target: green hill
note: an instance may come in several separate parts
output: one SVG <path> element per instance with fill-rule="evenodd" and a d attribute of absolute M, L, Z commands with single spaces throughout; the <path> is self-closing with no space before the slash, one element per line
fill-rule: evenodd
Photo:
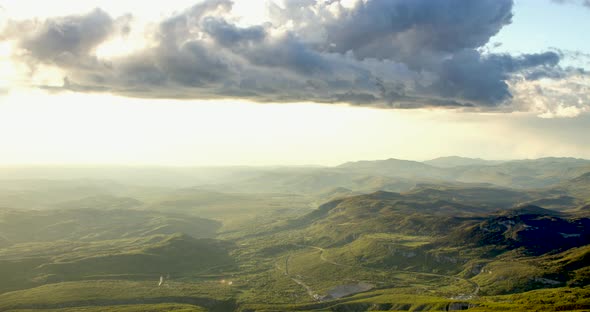
<path fill-rule="evenodd" d="M 160 241 L 144 246 L 140 249 L 110 254 L 97 255 L 89 253 L 80 258 L 70 259 L 61 257 L 55 261 L 38 266 L 35 271 L 42 275 L 48 276 L 53 280 L 63 281 L 68 280 L 105 278 L 111 276 L 124 276 L 128 278 L 149 278 L 157 280 L 160 275 L 168 275 L 179 277 L 205 272 L 212 267 L 223 266 L 230 266 L 234 263 L 227 250 L 229 246 L 213 240 L 195 239 L 185 235 L 172 235 Z"/>
<path fill-rule="evenodd" d="M 121 307 L 133 312 L 129 306 L 135 307 L 136 312 L 141 305 L 150 309 L 162 308 L 162 305 L 170 307 L 178 307 L 180 303 L 186 305 L 182 308 L 186 310 L 188 305 L 191 311 L 232 311 L 235 307 L 235 302 L 231 296 L 236 294 L 232 289 L 216 283 L 206 283 L 199 285 L 176 282 L 170 282 L 165 287 L 158 287 L 157 281 L 144 282 L 140 281 L 102 280 L 95 281 L 70 282 L 51 284 L 25 290 L 6 293 L 0 295 L 0 311 L 9 311 L 29 309 L 45 311 L 49 309 L 61 310 L 65 308 L 76 308 L 80 309 L 84 307 L 97 311 L 118 311 Z"/>
<path fill-rule="evenodd" d="M 450 233 L 453 228 L 460 226 L 467 222 L 475 222 L 473 218 L 480 214 L 494 212 L 501 208 L 508 208 L 535 197 L 529 193 L 497 188 L 467 187 L 439 187 L 428 185 L 403 194 L 382 191 L 364 195 L 360 195 L 332 201 L 321 206 L 316 210 L 290 223 L 291 227 L 305 228 L 300 235 L 315 238 L 327 242 L 335 243 L 352 239 L 357 236 L 368 233 L 385 232 L 402 233 L 412 235 L 438 235 Z"/>
<path fill-rule="evenodd" d="M 141 210 L 117 209 L 112 210 L 94 209 L 67 209 L 63 210 L 35 211 L 26 211 L 4 210 L 0 215 L 0 235 L 12 243 L 64 240 L 84 240 L 88 241 L 152 235 L 157 234 L 170 234 L 180 232 L 199 238 L 213 237 L 221 224 L 216 221 L 178 214 L 157 212 Z"/>
<path fill-rule="evenodd" d="M 57 241 L 50 244 L 44 243 L 32 243 L 15 245 L 8 249 L 0 249 L 0 266 L 4 271 L 3 278 L 0 282 L 0 292 L 8 290 L 19 289 L 49 283 L 68 281 L 103 279 L 152 280 L 157 281 L 161 275 L 182 278 L 206 272 L 210 273 L 212 268 L 221 267 L 232 268 L 235 263 L 229 252 L 232 248 L 231 244 L 209 239 L 196 239 L 183 234 L 150 236 L 139 239 L 135 238 L 88 242 Z"/>

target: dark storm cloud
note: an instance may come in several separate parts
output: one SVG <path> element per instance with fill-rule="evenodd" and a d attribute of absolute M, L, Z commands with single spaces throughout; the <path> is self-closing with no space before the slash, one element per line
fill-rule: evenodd
<path fill-rule="evenodd" d="M 352 10 L 345 10 L 343 14 L 337 18 L 331 18 L 323 27 L 326 33 L 324 49 L 341 53 L 352 51 L 359 58 L 372 57 L 382 59 L 392 59 L 412 62 L 417 55 L 427 56 L 437 53 L 453 53 L 482 46 L 505 25 L 510 24 L 512 16 L 512 0 L 481 0 L 477 1 L 449 0 L 444 1 L 416 0 L 397 1 L 387 0 L 374 0 L 366 2 L 359 1 Z M 422 64 L 415 62 L 419 68 Z"/>
<path fill-rule="evenodd" d="M 532 80 L 568 74 L 559 65 L 560 53 L 552 52 L 515 56 L 482 52 L 482 47 L 506 25 L 511 24 L 513 0 L 481 0 L 475 1 L 453 0 L 374 0 L 360 1 L 351 8 L 343 6 L 338 0 L 287 0 L 283 7 L 270 5 L 271 22 L 242 28 L 231 17 L 232 2 L 228 0 L 206 0 L 160 22 L 150 36 L 154 42 L 150 47 L 126 56 L 103 60 L 94 56 L 94 49 L 110 37 L 129 32 L 129 17 L 114 18 L 98 9 L 84 15 L 50 19 L 39 25 L 32 22 L 10 22 L 2 37 L 15 39 L 23 52 L 20 56 L 33 66 L 37 63 L 52 64 L 64 69 L 66 78 L 63 88 L 79 91 L 103 91 L 137 97 L 203 99 L 220 98 L 244 98 L 262 102 L 282 102 L 311 101 L 326 103 L 347 103 L 388 108 L 451 107 L 494 107 L 506 104 L 512 97 L 508 82 L 516 77 Z"/>
<path fill-rule="evenodd" d="M 241 44 L 258 43 L 262 41 L 266 36 L 266 32 L 264 28 L 260 26 L 257 26 L 245 28 L 240 28 L 222 19 L 212 17 L 208 17 L 203 20 L 202 27 L 203 31 L 212 37 L 215 41 L 221 45 L 229 47 L 236 46 L 240 46 Z"/>
<path fill-rule="evenodd" d="M 439 94 L 446 98 L 459 98 L 477 102 L 486 105 L 494 105 L 512 97 L 507 83 L 511 74 L 520 72 L 526 74 L 527 79 L 538 79 L 551 76 L 555 72 L 561 73 L 561 69 L 555 67 L 561 58 L 554 52 L 549 52 L 538 54 L 526 54 L 516 57 L 505 54 L 492 54 L 483 56 L 475 50 L 463 50 L 442 63 L 441 67 L 436 71 L 439 77 L 434 84 L 429 87 L 435 94 Z M 529 73 L 532 68 L 534 72 Z"/>

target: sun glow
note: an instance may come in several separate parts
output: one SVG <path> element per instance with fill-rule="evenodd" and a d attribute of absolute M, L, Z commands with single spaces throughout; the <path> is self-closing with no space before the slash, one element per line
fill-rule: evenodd
<path fill-rule="evenodd" d="M 400 111 L 305 103 L 287 104 L 257 104 L 235 100 L 197 101 L 133 99 L 105 94 L 84 94 L 68 92 L 53 93 L 29 89 L 16 89 L 0 98 L 0 164 L 68 163 L 82 164 L 229 165 L 292 165 L 309 164 L 334 165 L 352 160 L 385 158 L 426 159 L 457 153 L 474 157 L 486 152 L 494 158 L 527 157 L 566 154 L 574 150 L 579 155 L 590 155 L 590 149 L 559 137 L 539 136 L 539 132 L 521 127 L 538 118 L 533 115 L 495 114 L 468 114 L 444 110 L 422 110 Z M 549 139 L 552 143 L 550 152 L 545 148 Z M 559 120 L 555 120 L 555 127 L 547 129 L 560 128 Z"/>
<path fill-rule="evenodd" d="M 10 57 L 12 54 L 12 46 L 10 42 L 0 42 L 0 74 L 0 91 L 3 89 L 8 89 L 11 85 L 13 80 L 16 75 L 16 70 L 14 64 L 11 62 Z"/>
<path fill-rule="evenodd" d="M 37 90 L 21 90 L 5 97 L 0 109 L 0 163 L 131 163 L 185 165 L 270 164 L 281 160 L 280 164 L 334 164 L 354 158 L 378 158 L 381 153 L 399 149 L 404 142 L 413 136 L 407 136 L 375 146 L 374 138 L 386 131 L 392 133 L 411 133 L 412 124 L 418 121 L 415 115 L 362 108 L 344 107 L 339 105 L 297 104 L 263 105 L 239 101 L 202 101 L 146 100 L 118 97 L 105 94 L 49 93 Z"/>
<path fill-rule="evenodd" d="M 152 27 L 149 22 L 138 18 L 134 18 L 130 25 L 130 32 L 126 34 L 121 34 L 110 39 L 102 43 L 95 49 L 94 53 L 98 58 L 107 60 L 128 55 L 146 48 L 150 47 L 150 40 L 146 37 L 145 30 Z"/>

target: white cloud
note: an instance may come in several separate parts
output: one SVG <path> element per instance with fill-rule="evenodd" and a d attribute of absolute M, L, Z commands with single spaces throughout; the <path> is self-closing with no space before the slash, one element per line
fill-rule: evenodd
<path fill-rule="evenodd" d="M 534 81 L 521 80 L 515 81 L 511 84 L 511 90 L 514 96 L 513 101 L 516 110 L 527 111 L 533 112 L 542 118 L 567 118 L 576 117 L 584 113 L 590 112 L 590 77 L 585 74 L 572 75 L 561 79 L 545 79 Z"/>

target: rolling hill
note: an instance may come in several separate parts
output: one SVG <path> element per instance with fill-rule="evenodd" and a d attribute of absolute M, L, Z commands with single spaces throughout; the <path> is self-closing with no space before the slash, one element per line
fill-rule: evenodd
<path fill-rule="evenodd" d="M 445 157 L 441 157 L 430 160 L 424 161 L 423 163 L 436 167 L 444 168 L 448 168 L 464 166 L 487 166 L 496 165 L 502 163 L 503 161 L 490 160 L 486 160 L 479 158 L 471 158 L 455 156 L 449 156 Z"/>
<path fill-rule="evenodd" d="M 59 240 L 77 240 L 88 241 L 147 236 L 157 234 L 170 234 L 181 232 L 197 238 L 203 238 L 214 237 L 221 224 L 212 220 L 171 213 L 166 213 L 140 210 L 120 209 L 109 210 L 89 209 L 67 209 L 63 210 L 35 211 L 26 211 L 6 210 L 0 211 L 0 235 L 6 240 L 12 243 L 39 242 L 45 242 Z"/>

